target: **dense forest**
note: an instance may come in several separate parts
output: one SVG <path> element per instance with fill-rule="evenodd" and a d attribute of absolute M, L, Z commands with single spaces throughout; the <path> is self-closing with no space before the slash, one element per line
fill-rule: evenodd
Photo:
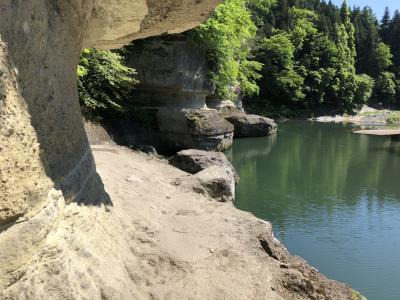
<path fill-rule="evenodd" d="M 312 111 L 321 107 L 336 109 L 349 112 L 365 103 L 377 106 L 393 107 L 400 103 L 400 92 L 397 87 L 400 76 L 400 12 L 396 11 L 391 15 L 388 8 L 380 21 L 370 8 L 349 7 L 345 1 L 340 8 L 330 2 L 315 0 L 227 0 L 217 8 L 212 17 L 204 24 L 193 32 L 199 43 L 206 47 L 210 70 L 210 78 L 216 85 L 218 94 L 223 98 L 233 99 L 238 96 L 238 87 L 247 105 L 269 108 L 280 107 L 289 110 L 304 109 Z"/>
<path fill-rule="evenodd" d="M 274 111 L 284 115 L 293 115 L 297 113 L 310 113 L 320 110 L 327 112 L 340 111 L 350 113 L 365 103 L 373 106 L 394 108 L 400 104 L 400 13 L 397 9 L 392 16 L 388 8 L 380 21 L 369 7 L 349 7 L 345 1 L 340 8 L 332 3 L 319 0 L 226 0 L 216 8 L 209 19 L 199 27 L 188 32 L 187 36 L 201 47 L 205 47 L 210 80 L 216 88 L 216 92 L 222 100 L 231 100 L 242 99 L 246 105 L 268 114 Z M 121 110 L 135 83 L 133 70 L 124 66 L 124 55 L 128 49 L 116 52 L 91 50 L 84 51 L 78 72 L 81 101 L 85 114 L 95 114 L 99 110 Z"/>

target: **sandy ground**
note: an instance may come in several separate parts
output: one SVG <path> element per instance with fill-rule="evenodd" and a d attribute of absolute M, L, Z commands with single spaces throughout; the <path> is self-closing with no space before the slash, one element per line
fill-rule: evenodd
<path fill-rule="evenodd" d="M 328 280 L 300 259 L 292 256 L 272 235 L 271 225 L 235 208 L 229 203 L 217 203 L 206 195 L 198 194 L 186 186 L 178 186 L 179 178 L 192 176 L 167 164 L 166 160 L 153 157 L 110 144 L 92 146 L 99 173 L 113 205 L 86 206 L 75 203 L 65 204 L 59 195 L 52 206 L 43 210 L 49 216 L 44 239 L 34 245 L 36 250 L 30 263 L 12 273 L 12 278 L 0 293 L 0 299 L 272 299 L 357 299 L 353 291 L 343 284 Z"/>
<path fill-rule="evenodd" d="M 373 129 L 369 130 L 362 130 L 354 131 L 354 133 L 361 134 L 371 135 L 380 136 L 389 136 L 400 135 L 400 129 Z"/>

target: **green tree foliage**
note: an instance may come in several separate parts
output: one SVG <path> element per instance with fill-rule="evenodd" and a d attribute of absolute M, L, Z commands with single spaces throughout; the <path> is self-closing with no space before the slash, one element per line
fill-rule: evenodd
<path fill-rule="evenodd" d="M 390 32 L 391 16 L 390 11 L 388 7 L 386 7 L 384 13 L 384 14 L 381 20 L 380 27 L 380 36 L 385 43 L 389 44 L 390 40 Z"/>
<path fill-rule="evenodd" d="M 380 74 L 382 72 L 386 70 L 393 65 L 392 61 L 393 59 L 393 55 L 389 46 L 382 42 L 380 42 L 376 47 L 374 51 L 375 61 L 374 60 L 375 65 L 375 69 L 376 73 Z"/>
<path fill-rule="evenodd" d="M 380 44 L 379 29 L 379 25 L 377 20 L 370 7 L 366 7 L 362 10 L 358 9 L 360 8 L 355 8 L 352 13 L 352 17 L 355 28 L 355 39 L 357 55 L 356 64 L 356 68 L 359 73 L 363 73 L 367 74 L 371 76 L 377 76 L 378 71 L 376 70 L 378 57 L 376 56 L 379 44 Z"/>
<path fill-rule="evenodd" d="M 376 85 L 374 93 L 374 97 L 375 101 L 390 105 L 395 103 L 396 99 L 396 79 L 394 74 L 390 72 L 382 72 L 378 77 L 376 80 Z"/>
<path fill-rule="evenodd" d="M 299 2 L 297 7 L 289 6 L 284 14 L 286 27 L 273 30 L 269 37 L 265 38 L 256 52 L 256 60 L 263 62 L 262 78 L 259 82 L 261 91 L 258 101 L 273 103 L 277 105 L 283 104 L 288 105 L 301 106 L 312 109 L 324 103 L 339 107 L 346 111 L 350 111 L 362 104 L 367 102 L 371 96 L 374 83 L 373 79 L 367 75 L 357 75 L 355 67 L 356 52 L 355 29 L 351 21 L 349 9 L 345 3 L 342 8 L 325 19 L 325 25 L 333 23 L 334 29 L 319 30 L 321 24 L 319 14 L 315 11 L 298 7 L 315 7 L 319 9 L 329 9 L 331 6 L 318 6 L 319 1 L 315 1 L 313 5 Z M 281 5 L 276 6 L 280 9 L 286 5 Z M 379 50 L 383 50 L 382 46 Z"/>
<path fill-rule="evenodd" d="M 264 63 L 262 84 L 274 88 L 266 88 L 263 96 L 282 102 L 295 101 L 301 101 L 305 96 L 302 90 L 303 88 L 304 78 L 296 72 L 294 62 L 294 56 L 295 48 L 292 44 L 289 33 L 278 33 L 269 38 L 264 40 L 257 57 Z"/>
<path fill-rule="evenodd" d="M 210 18 L 203 24 L 193 31 L 193 38 L 206 49 L 210 79 L 215 85 L 217 94 L 224 99 L 233 100 L 237 95 L 237 87 L 240 87 L 241 92 L 246 95 L 255 94 L 259 91 L 256 81 L 259 77 L 258 71 L 262 68 L 260 63 L 249 59 L 251 41 L 256 37 L 257 28 L 252 19 L 252 15 L 246 6 L 249 3 L 245 0 L 227 0 L 218 6 Z M 261 5 L 265 5 L 264 1 L 258 1 Z"/>
<path fill-rule="evenodd" d="M 85 49 L 82 54 L 77 72 L 78 76 L 78 85 L 79 97 L 83 114 L 88 118 L 95 119 L 104 117 L 114 113 L 123 111 L 131 93 L 138 81 L 134 78 L 135 70 L 130 68 L 125 65 L 124 58 L 117 52 L 92 49 Z"/>

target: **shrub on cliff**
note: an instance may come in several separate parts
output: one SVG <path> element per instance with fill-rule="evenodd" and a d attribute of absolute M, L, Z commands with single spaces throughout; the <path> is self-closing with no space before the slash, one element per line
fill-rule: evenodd
<path fill-rule="evenodd" d="M 82 112 L 85 117 L 91 119 L 98 120 L 118 112 L 124 111 L 131 93 L 138 82 L 134 76 L 136 74 L 135 70 L 126 66 L 122 52 L 109 51 L 92 49 L 85 49 L 82 54 L 77 72 L 78 76 L 78 86 L 79 96 Z"/>

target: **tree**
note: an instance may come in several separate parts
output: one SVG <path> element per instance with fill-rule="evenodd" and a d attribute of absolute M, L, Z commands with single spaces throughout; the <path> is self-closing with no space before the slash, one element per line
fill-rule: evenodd
<path fill-rule="evenodd" d="M 374 72 L 375 74 L 379 74 L 386 70 L 393 65 L 392 58 L 393 60 L 393 55 L 389 46 L 382 42 L 380 42 L 376 47 L 374 51 L 375 60 L 375 64 L 374 68 L 375 68 Z"/>
<path fill-rule="evenodd" d="M 358 10 L 353 11 L 353 21 L 355 30 L 356 60 L 356 69 L 358 73 L 364 73 L 369 75 L 375 77 L 379 74 L 376 69 L 378 57 L 376 56 L 378 52 L 377 48 L 380 42 L 379 31 L 379 25 L 375 16 L 371 8 L 365 7 L 362 11 Z"/>
<path fill-rule="evenodd" d="M 134 78 L 135 70 L 126 66 L 123 56 L 116 52 L 92 49 L 85 49 L 82 54 L 77 72 L 78 78 L 78 87 L 80 103 L 84 116 L 91 119 L 101 119 L 105 117 L 124 110 L 128 102 L 130 95 L 138 81 Z"/>
<path fill-rule="evenodd" d="M 377 102 L 384 104 L 394 104 L 396 99 L 396 79 L 394 74 L 390 72 L 382 72 L 378 77 L 376 81 L 376 84 L 373 97 L 374 101 Z"/>
<path fill-rule="evenodd" d="M 239 87 L 243 95 L 257 94 L 259 90 L 255 80 L 259 78 L 258 72 L 262 66 L 259 62 L 249 60 L 251 41 L 255 38 L 257 29 L 252 19 L 252 15 L 246 7 L 247 0 L 227 0 L 218 6 L 210 18 L 191 33 L 194 40 L 201 46 L 205 47 L 210 79 L 216 87 L 216 92 L 221 98 L 227 100 L 233 100 L 238 96 L 232 87 Z M 265 4 L 261 1 L 258 2 Z"/>
<path fill-rule="evenodd" d="M 266 67 L 263 68 L 261 86 L 267 86 L 267 88 L 263 89 L 264 94 L 262 96 L 266 97 L 276 102 L 289 103 L 292 101 L 301 101 L 305 96 L 302 90 L 304 80 L 295 70 L 293 61 L 295 48 L 292 43 L 289 34 L 285 33 L 278 33 L 264 40 L 257 57 Z"/>
<path fill-rule="evenodd" d="M 381 20 L 380 29 L 380 35 L 384 43 L 389 44 L 390 40 L 390 30 L 391 16 L 390 11 L 388 7 L 386 7 L 384 13 L 384 14 Z"/>
<path fill-rule="evenodd" d="M 400 38 L 399 40 L 400 34 L 400 14 L 399 10 L 396 10 L 390 23 L 389 30 L 389 45 L 392 51 L 393 55 L 393 63 L 392 70 L 398 77 L 400 74 Z"/>

